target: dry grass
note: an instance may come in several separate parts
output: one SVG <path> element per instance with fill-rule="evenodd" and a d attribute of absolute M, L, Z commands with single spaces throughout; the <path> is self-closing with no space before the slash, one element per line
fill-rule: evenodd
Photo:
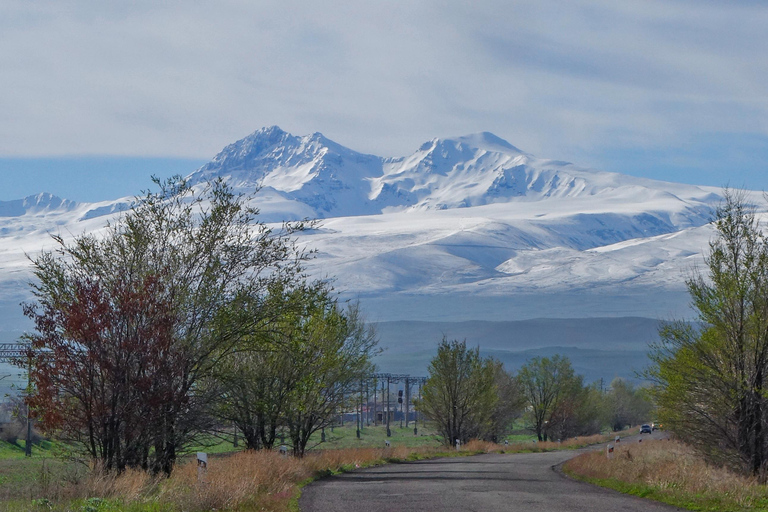
<path fill-rule="evenodd" d="M 398 446 L 385 449 L 365 448 L 320 451 L 309 454 L 301 459 L 283 456 L 274 451 L 242 452 L 230 456 L 211 459 L 203 481 L 199 483 L 196 463 L 192 461 L 178 468 L 170 479 L 164 483 L 155 499 L 161 503 L 173 504 L 179 509 L 192 512 L 212 509 L 227 510 L 262 510 L 279 511 L 288 510 L 291 499 L 296 496 L 301 484 L 319 476 L 356 468 L 385 463 L 390 460 L 403 460 L 417 456 L 427 456 L 438 451 L 433 448 L 411 448 Z"/>
<path fill-rule="evenodd" d="M 120 498 L 129 502 L 141 500 L 152 494 L 160 480 L 144 471 L 129 469 L 118 476 L 112 473 L 96 470 L 91 471 L 89 475 L 75 486 L 70 487 L 70 497 L 75 498 L 100 497 L 105 498 Z"/>
<path fill-rule="evenodd" d="M 498 452 L 506 453 L 540 451 L 572 448 L 612 439 L 612 436 L 595 436 L 556 443 L 515 443 L 507 446 L 481 441 L 472 441 L 463 446 L 460 451 L 430 446 L 412 447 L 399 445 L 386 448 L 354 448 L 311 452 L 301 459 L 283 456 L 274 451 L 240 452 L 225 456 L 210 457 L 208 468 L 200 481 L 196 461 L 192 460 L 179 464 L 170 479 L 154 478 L 143 472 L 128 470 L 119 475 L 93 470 L 63 486 L 57 484 L 55 493 L 40 489 L 36 496 L 50 499 L 55 505 L 54 510 L 70 510 L 70 504 L 91 498 L 105 499 L 118 509 L 143 510 L 166 510 L 194 512 L 213 509 L 244 511 L 259 510 L 281 512 L 290 510 L 292 501 L 298 496 L 300 487 L 315 478 L 347 470 L 392 462 L 436 457 Z"/>
<path fill-rule="evenodd" d="M 605 451 L 590 452 L 570 460 L 564 466 L 565 471 L 574 476 L 621 490 L 654 498 L 681 506 L 693 504 L 705 510 L 746 510 L 765 507 L 768 502 L 768 487 L 760 484 L 754 479 L 745 477 L 724 469 L 710 466 L 689 447 L 677 441 L 648 441 L 641 443 L 617 445 L 614 454 L 609 459 Z"/>
<path fill-rule="evenodd" d="M 289 500 L 295 490 L 296 484 L 310 477 L 312 473 L 301 460 L 289 457 L 284 457 L 275 452 L 267 451 L 238 453 L 227 457 L 211 458 L 208 469 L 204 475 L 202 481 L 198 481 L 198 469 L 195 461 L 191 461 L 179 467 L 168 481 L 163 483 L 156 499 L 162 503 L 172 504 L 180 510 L 190 511 L 220 509 L 230 510 L 247 509 L 261 510 L 264 502 L 270 503 Z"/>

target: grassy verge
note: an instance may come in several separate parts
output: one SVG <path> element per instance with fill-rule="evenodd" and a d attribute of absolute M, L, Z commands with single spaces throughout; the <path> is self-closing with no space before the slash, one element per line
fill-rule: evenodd
<path fill-rule="evenodd" d="M 690 510 L 719 512 L 758 511 L 768 510 L 768 487 L 760 484 L 754 479 L 744 477 L 724 469 L 708 466 L 690 447 L 675 441 L 647 441 L 617 447 L 610 460 L 604 450 L 583 454 L 563 464 L 563 471 L 571 477 L 629 494 L 651 499 Z"/>
<path fill-rule="evenodd" d="M 25 440 L 20 440 L 15 443 L 0 440 L 0 460 L 13 459 L 25 459 Z M 50 457 L 56 447 L 55 443 L 48 441 L 44 441 L 32 445 L 32 457 Z"/>
<path fill-rule="evenodd" d="M 425 446 L 409 446 L 393 434 L 390 448 L 382 448 L 383 440 L 376 439 L 380 434 L 370 429 L 368 442 L 376 442 L 377 447 L 358 446 L 353 448 L 313 450 L 302 459 L 282 456 L 274 451 L 245 452 L 241 451 L 210 458 L 208 470 L 199 482 L 196 461 L 189 459 L 182 461 L 169 479 L 154 478 L 140 471 L 127 471 L 120 475 L 106 474 L 86 470 L 82 465 L 42 457 L 0 460 L 0 478 L 16 473 L 13 481 L 7 480 L 1 485 L 0 510 L 12 512 L 29 510 L 94 512 L 109 511 L 162 512 L 217 510 L 285 512 L 297 509 L 302 486 L 319 478 L 341 472 L 393 462 L 414 461 L 428 458 L 469 455 L 494 452 L 507 453 L 540 452 L 576 448 L 613 439 L 612 435 L 567 440 L 562 442 L 534 443 L 528 440 L 507 445 L 473 441 L 458 451 L 436 445 L 433 438 L 424 435 Z M 353 430 L 352 444 L 367 442 L 356 438 Z"/>

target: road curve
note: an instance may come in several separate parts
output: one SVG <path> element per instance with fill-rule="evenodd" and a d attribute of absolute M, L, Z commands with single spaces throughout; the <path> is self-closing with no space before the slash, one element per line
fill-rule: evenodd
<path fill-rule="evenodd" d="M 578 454 L 572 450 L 546 453 L 518 454 L 488 454 L 469 457 L 429 460 L 400 464 L 393 464 L 351 472 L 320 480 L 304 488 L 299 504 L 301 512 L 347 512 L 482 511 L 510 510 L 517 512 L 619 512 L 667 512 L 680 509 L 568 479 L 552 468 Z"/>

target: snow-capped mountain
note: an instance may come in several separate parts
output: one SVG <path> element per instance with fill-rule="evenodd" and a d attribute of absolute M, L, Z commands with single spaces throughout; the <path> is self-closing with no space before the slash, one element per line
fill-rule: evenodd
<path fill-rule="evenodd" d="M 584 168 L 569 163 L 538 158 L 489 133 L 433 139 L 405 157 L 389 158 L 357 153 L 317 133 L 299 137 L 270 126 L 224 148 L 212 161 L 187 177 L 196 186 L 214 178 L 223 178 L 238 191 L 251 195 L 265 222 L 322 218 L 320 227 L 300 234 L 299 243 L 319 251 L 307 267 L 314 276 L 334 278 L 335 288 L 347 298 L 359 298 L 371 321 L 411 320 L 443 322 L 476 321 L 512 321 L 539 318 L 647 317 L 663 319 L 690 315 L 684 280 L 701 259 L 713 232 L 708 224 L 712 209 L 721 200 L 719 189 L 650 180 Z M 18 303 L 30 299 L 30 257 L 52 244 L 50 234 L 70 236 L 97 231 L 131 205 L 132 198 L 96 203 L 74 203 L 47 193 L 0 204 L 0 341 L 3 333 L 29 328 Z M 388 328 L 400 336 L 396 342 L 416 347 L 422 364 L 430 352 L 409 337 L 410 329 Z M 762 196 L 756 192 L 749 198 L 765 212 Z M 557 344 L 573 347 L 568 338 Z"/>
<path fill-rule="evenodd" d="M 23 199 L 8 201 L 0 201 L 0 217 L 20 217 L 26 215 L 53 215 L 68 212 L 75 208 L 77 204 L 71 201 L 62 199 L 49 193 L 39 193 L 41 194 L 27 197 Z"/>
<path fill-rule="evenodd" d="M 262 195 L 282 199 L 286 204 L 285 211 L 279 212 L 281 219 L 295 217 L 298 202 L 303 215 L 318 218 L 367 215 L 409 210 L 452 209 L 523 200 L 534 201 L 549 198 L 575 198 L 587 196 L 621 196 L 630 200 L 645 200 L 664 197 L 693 198 L 691 215 L 697 217 L 701 204 L 709 204 L 717 195 L 711 189 L 668 183 L 582 168 L 569 163 L 537 158 L 520 150 L 496 136 L 486 132 L 462 137 L 430 140 L 408 157 L 386 158 L 358 153 L 329 140 L 318 133 L 297 138 L 274 126 L 261 129 L 225 148 L 212 161 L 189 176 L 193 184 L 221 176 L 240 191 L 252 192 L 260 188 Z"/>
<path fill-rule="evenodd" d="M 236 189 L 247 192 L 252 192 L 261 187 L 261 196 L 274 196 L 279 203 L 282 197 L 287 206 L 285 211 L 275 213 L 283 220 L 296 218 L 296 208 L 303 217 L 328 217 L 380 213 L 368 198 L 366 181 L 380 175 L 382 168 L 382 158 L 361 154 L 334 143 L 318 133 L 302 137 L 293 136 L 275 127 L 262 129 L 226 147 L 210 162 L 191 175 L 190 179 L 194 184 L 222 176 Z"/>
<path fill-rule="evenodd" d="M 323 219 L 322 228 L 302 236 L 302 242 L 321 251 L 312 268 L 319 274 L 334 276 L 339 289 L 381 305 L 373 313 L 384 317 L 416 315 L 466 319 L 499 317 L 494 304 L 526 296 L 513 314 L 523 317 L 591 314 L 667 316 L 687 311 L 683 282 L 686 274 L 699 259 L 711 232 L 706 224 L 721 195 L 718 189 L 651 180 L 583 168 L 569 163 L 538 158 L 487 132 L 457 138 L 433 139 L 406 157 L 388 158 L 358 153 L 315 133 L 301 138 L 272 127 L 264 128 L 231 145 L 190 176 L 193 183 L 221 177 L 246 194 L 259 189 L 255 202 L 269 221 L 310 217 Z M 458 311 L 433 304 L 458 296 L 466 297 Z M 545 309 L 531 294 L 548 296 Z"/>
<path fill-rule="evenodd" d="M 569 163 L 538 158 L 489 133 L 433 139 L 405 157 L 389 158 L 357 153 L 317 133 L 298 137 L 272 127 L 261 129 L 223 149 L 212 161 L 189 175 L 192 184 L 223 177 L 237 190 L 251 195 L 264 220 L 272 222 L 310 217 L 323 219 L 321 227 L 301 235 L 300 242 L 320 251 L 308 269 L 316 275 L 334 277 L 337 288 L 349 297 L 364 297 L 374 319 L 412 318 L 475 319 L 633 315 L 663 317 L 687 310 L 683 283 L 686 271 L 700 259 L 711 232 L 707 225 L 712 208 L 721 199 L 718 189 L 650 180 L 583 168 Z M 0 293 L 16 302 L 9 310 L 29 294 L 22 282 L 29 277 L 26 254 L 32 255 L 50 243 L 49 233 L 75 234 L 96 230 L 130 205 L 131 199 L 91 204 L 77 204 L 46 194 L 0 204 Z"/>

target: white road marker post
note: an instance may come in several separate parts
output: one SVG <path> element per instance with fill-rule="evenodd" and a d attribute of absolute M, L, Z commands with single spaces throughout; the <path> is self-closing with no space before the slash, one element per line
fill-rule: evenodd
<path fill-rule="evenodd" d="M 197 452 L 197 464 L 198 468 L 197 470 L 198 484 L 206 483 L 207 467 L 208 462 L 207 453 L 201 452 Z"/>

